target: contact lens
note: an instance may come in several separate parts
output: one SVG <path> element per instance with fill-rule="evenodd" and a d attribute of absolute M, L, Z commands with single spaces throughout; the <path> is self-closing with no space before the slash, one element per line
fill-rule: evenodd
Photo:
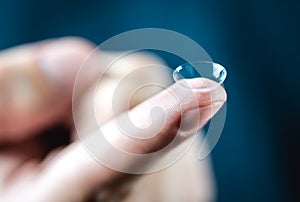
<path fill-rule="evenodd" d="M 193 62 L 185 63 L 177 67 L 173 72 L 173 79 L 177 82 L 184 87 L 197 91 L 209 91 L 217 87 L 222 84 L 225 80 L 227 75 L 227 72 L 225 68 L 221 65 L 213 62 L 207 61 L 201 61 L 199 62 Z M 192 87 L 188 85 L 188 82 L 178 82 L 184 79 L 194 79 L 196 78 L 205 78 L 214 81 L 212 85 L 207 86 L 203 85 L 201 87 L 195 88 L 197 87 Z"/>

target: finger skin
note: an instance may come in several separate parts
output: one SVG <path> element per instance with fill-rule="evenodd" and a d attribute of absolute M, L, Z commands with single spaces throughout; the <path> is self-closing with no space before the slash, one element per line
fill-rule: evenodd
<path fill-rule="evenodd" d="M 94 47 L 91 43 L 83 39 L 70 37 L 54 40 L 48 40 L 32 44 L 25 45 L 5 50 L 0 52 L 0 143 L 11 142 L 19 142 L 31 137 L 41 130 L 54 124 L 66 118 L 66 114 L 70 115 L 71 107 L 71 99 L 72 89 L 76 74 L 84 60 Z"/>
<path fill-rule="evenodd" d="M 165 145 L 177 134 L 178 124 L 183 113 L 198 107 L 207 109 L 211 107 L 210 113 L 206 113 L 206 115 L 200 118 L 206 121 L 211 118 L 220 108 L 226 100 L 226 91 L 221 87 L 216 88 L 213 93 L 205 93 L 193 92 L 192 96 L 189 91 L 174 83 L 170 88 L 143 102 L 134 108 L 129 112 L 137 119 L 136 124 L 140 124 L 141 128 L 149 119 L 149 114 L 144 112 L 154 107 L 152 106 L 159 106 L 164 109 L 168 114 L 163 128 L 155 137 L 142 141 L 130 138 L 124 135 L 120 128 L 116 126 L 114 120 L 103 125 L 101 129 L 106 137 L 113 145 L 122 150 L 132 153 L 146 153 L 154 151 L 161 148 Z M 102 186 L 116 178 L 121 176 L 122 174 L 108 168 L 97 162 L 88 152 L 81 142 L 77 141 L 70 146 L 48 164 L 46 169 L 40 177 L 39 182 L 42 183 L 41 187 L 46 186 L 51 187 L 51 190 L 47 190 L 48 195 L 52 200 L 59 201 L 63 201 L 62 197 L 75 195 L 78 197 L 84 197 L 97 186 Z M 124 159 L 124 167 L 133 165 L 139 162 L 132 162 Z M 178 96 L 176 101 L 168 91 L 175 93 Z M 63 187 L 69 187 L 66 194 L 64 190 Z M 190 82 L 198 83 L 200 81 L 194 80 Z M 110 155 L 110 151 L 105 151 L 105 153 Z M 183 142 L 188 137 L 182 138 Z M 99 146 L 99 150 L 104 149 Z M 57 193 L 52 195 L 48 193 Z"/>
<path fill-rule="evenodd" d="M 185 88 L 178 84 L 174 84 L 166 90 L 151 98 L 129 111 L 128 116 L 123 114 L 115 119 L 122 119 L 116 123 L 116 121 L 112 121 L 105 125 L 104 125 L 102 130 L 107 139 L 116 147 L 132 153 L 147 153 L 152 152 L 163 147 L 171 141 L 178 132 L 180 122 L 183 115 L 193 109 L 197 108 L 201 108 L 201 117 L 193 117 L 199 119 L 197 123 L 200 123 L 197 127 L 198 129 L 204 125 L 221 107 L 226 100 L 226 93 L 223 87 L 218 87 L 212 91 L 203 93 L 201 92 L 194 92 Z M 156 134 L 155 137 L 138 140 L 135 138 L 128 137 L 128 135 L 133 136 L 132 134 L 124 134 L 130 131 L 120 131 L 120 128 L 125 121 L 123 120 L 129 118 L 131 122 L 132 120 L 137 128 L 145 128 L 152 124 L 154 125 L 155 121 L 163 123 L 164 124 L 158 124 L 160 128 L 157 130 L 154 126 L 153 130 L 143 130 L 141 134 L 137 134 L 137 136 L 150 137 Z M 157 117 L 152 111 L 153 107 L 161 109 L 165 115 L 161 117 L 162 113 L 157 113 Z M 195 85 L 203 83 L 201 79 L 197 80 L 190 80 L 191 85 Z M 208 80 L 207 79 L 205 83 L 214 83 Z"/>

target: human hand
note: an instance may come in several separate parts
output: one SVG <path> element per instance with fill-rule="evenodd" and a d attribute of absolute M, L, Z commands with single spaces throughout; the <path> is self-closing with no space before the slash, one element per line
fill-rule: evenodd
<path fill-rule="evenodd" d="M 46 151 L 38 140 L 38 134 L 43 130 L 63 121 L 72 126 L 71 100 L 73 86 L 76 74 L 81 64 L 94 47 L 89 43 L 81 39 L 67 38 L 62 40 L 47 41 L 15 48 L 0 53 L 0 141 L 1 145 L 0 150 L 0 201 L 35 201 L 39 202 L 56 201 L 60 202 L 75 201 L 81 201 L 97 188 L 119 178 L 122 174 L 107 168 L 94 160 L 85 150 L 79 140 L 75 138 L 68 146 L 51 151 Z M 226 93 L 221 86 L 209 93 L 197 93 L 190 97 L 190 92 L 175 83 L 174 85 L 138 105 L 129 111 L 135 119 L 137 125 L 149 122 L 149 117 L 145 111 L 159 105 L 167 113 L 164 128 L 153 138 L 146 141 L 137 141 L 124 136 L 120 130 L 114 125 L 112 120 L 102 125 L 102 129 L 106 131 L 107 137 L 112 144 L 129 152 L 138 153 L 146 153 L 154 151 L 165 146 L 177 133 L 182 113 L 198 107 L 209 110 L 203 113 L 199 122 L 199 127 L 203 126 L 220 108 L 226 100 Z M 191 85 L 203 85 L 200 79 L 191 80 Z M 83 126 L 89 124 L 84 115 L 81 121 Z M 174 100 L 169 92 L 174 92 L 179 100 Z M 139 61 L 141 58 L 130 58 L 131 62 Z M 75 129 L 71 136 L 77 137 Z M 83 97 L 82 102 L 83 111 L 85 106 Z M 128 162 L 124 162 L 124 166 L 129 166 Z M 85 96 L 86 92 L 81 95 Z M 137 162 L 129 162 L 133 164 Z"/>

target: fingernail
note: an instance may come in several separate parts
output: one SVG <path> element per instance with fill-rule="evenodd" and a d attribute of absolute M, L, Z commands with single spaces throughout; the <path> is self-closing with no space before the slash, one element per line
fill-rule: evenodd
<path fill-rule="evenodd" d="M 209 92 L 210 97 L 212 101 L 213 102 L 218 103 L 225 102 L 227 99 L 227 95 L 223 87 L 219 87 Z"/>
<path fill-rule="evenodd" d="M 224 102 L 215 102 L 213 104 L 203 108 L 193 109 L 185 112 L 182 116 L 181 122 L 180 125 L 180 132 L 181 136 L 186 137 L 193 135 L 209 121 L 220 109 L 223 106 Z"/>
<path fill-rule="evenodd" d="M 200 117 L 201 121 L 200 122 L 200 126 L 202 127 L 217 113 L 221 108 L 224 104 L 224 102 L 215 101 L 217 102 L 213 102 L 210 106 L 203 108 L 200 109 Z"/>

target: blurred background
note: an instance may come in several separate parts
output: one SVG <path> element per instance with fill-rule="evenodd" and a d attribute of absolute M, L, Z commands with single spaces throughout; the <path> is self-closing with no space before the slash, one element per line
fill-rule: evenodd
<path fill-rule="evenodd" d="M 300 68 L 299 62 L 300 30 L 300 1 L 290 1 L 262 0 L 242 1 L 237 0 L 219 1 L 214 0 L 206 1 L 163 1 L 159 0 L 145 1 L 135 0 L 131 1 L 65 0 L 9 0 L 0 1 L 0 50 L 16 45 L 44 39 L 71 35 L 84 37 L 98 44 L 115 35 L 132 29 L 152 27 L 163 28 L 173 30 L 188 36 L 197 42 L 209 53 L 213 60 L 224 65 L 228 70 L 229 74 L 225 86 L 228 92 L 227 117 L 223 134 L 212 154 L 214 172 L 216 177 L 218 193 L 217 201 L 300 201 L 300 159 L 298 150 L 300 146 L 299 118 L 300 112 L 300 80 L 297 72 Z M 171 61 L 169 65 L 174 66 L 178 65 Z"/>

